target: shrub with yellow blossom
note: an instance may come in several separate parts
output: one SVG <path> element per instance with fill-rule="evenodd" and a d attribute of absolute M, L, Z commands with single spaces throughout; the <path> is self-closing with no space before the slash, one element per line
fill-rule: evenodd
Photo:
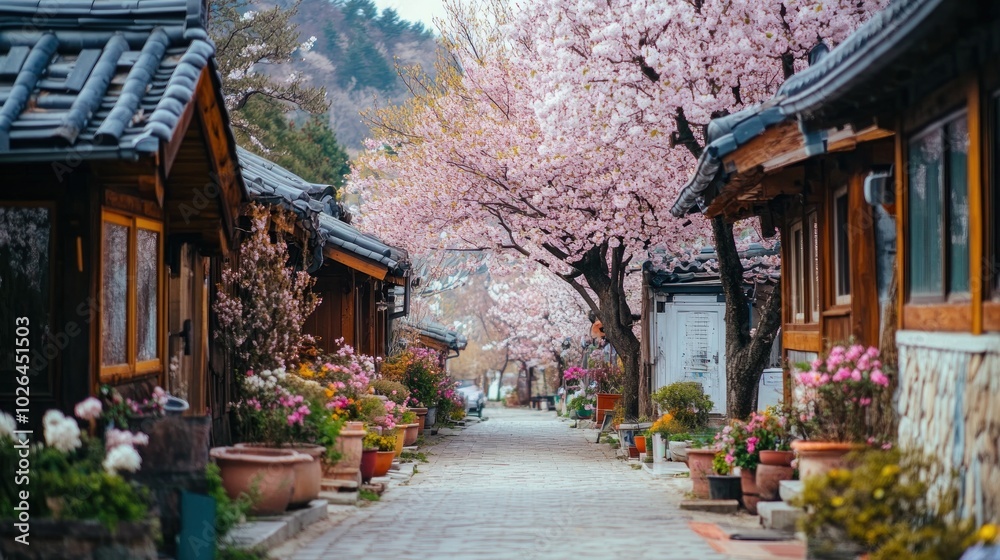
<path fill-rule="evenodd" d="M 947 490 L 933 492 L 924 475 L 929 460 L 913 453 L 871 450 L 857 457 L 857 466 L 852 469 L 834 469 L 824 476 L 811 477 L 807 480 L 798 504 L 806 507 L 808 512 L 800 527 L 810 537 L 810 549 L 819 555 L 852 546 L 859 552 L 867 552 L 871 560 L 909 559 L 914 560 L 944 560 L 960 558 L 966 548 L 980 542 L 996 542 L 996 526 L 987 525 L 977 530 L 971 521 L 954 519 L 958 493 L 949 485 Z"/>

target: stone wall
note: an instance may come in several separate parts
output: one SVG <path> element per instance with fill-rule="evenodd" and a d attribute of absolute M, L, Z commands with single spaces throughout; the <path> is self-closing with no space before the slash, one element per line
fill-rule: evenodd
<path fill-rule="evenodd" d="M 993 334 L 978 336 L 965 334 L 898 331 L 896 339 L 899 352 L 899 386 L 896 398 L 896 408 L 899 415 L 899 443 L 901 447 L 918 449 L 935 458 L 938 471 L 930 475 L 937 485 L 947 484 L 949 471 L 955 471 L 960 497 L 960 514 L 964 517 L 973 517 L 980 523 L 1000 520 L 1000 335 Z"/>

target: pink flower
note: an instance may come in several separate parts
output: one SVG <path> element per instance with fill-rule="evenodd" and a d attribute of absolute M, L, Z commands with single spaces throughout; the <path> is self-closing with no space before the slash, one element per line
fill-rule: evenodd
<path fill-rule="evenodd" d="M 94 397 L 89 397 L 82 401 L 75 406 L 74 412 L 77 417 L 82 420 L 94 420 L 98 418 L 102 411 L 102 405 L 100 400 Z"/>
<path fill-rule="evenodd" d="M 862 377 L 860 370 L 856 369 L 851 372 L 851 379 L 854 381 L 861 381 Z"/>
<path fill-rule="evenodd" d="M 725 462 L 730 465 L 734 464 L 735 459 L 733 455 L 731 453 L 727 453 L 725 457 Z"/>
<path fill-rule="evenodd" d="M 873 383 L 880 386 L 885 387 L 889 385 L 889 379 L 880 369 L 875 369 L 871 374 L 870 378 Z"/>

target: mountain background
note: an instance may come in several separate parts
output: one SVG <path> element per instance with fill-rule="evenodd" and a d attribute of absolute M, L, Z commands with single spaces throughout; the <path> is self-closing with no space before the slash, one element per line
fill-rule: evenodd
<path fill-rule="evenodd" d="M 405 66 L 418 65 L 432 75 L 437 55 L 436 33 L 419 22 L 411 22 L 401 19 L 395 10 L 387 9 L 380 11 L 371 0 L 302 0 L 292 21 L 297 24 L 300 43 L 316 36 L 316 40 L 309 52 L 297 53 L 296 60 L 268 70 L 275 78 L 293 71 L 303 77 L 305 84 L 311 87 L 325 87 L 330 105 L 329 122 L 338 142 L 352 156 L 362 150 L 364 139 L 369 136 L 367 125 L 361 121 L 360 112 L 372 108 L 377 98 L 379 104 L 403 102 L 410 96 L 396 72 L 396 63 Z M 294 2 L 283 0 L 277 4 L 289 8 L 294 7 Z"/>

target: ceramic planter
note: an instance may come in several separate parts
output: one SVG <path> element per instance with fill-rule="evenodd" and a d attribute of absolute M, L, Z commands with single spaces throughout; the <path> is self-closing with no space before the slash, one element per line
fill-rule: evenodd
<path fill-rule="evenodd" d="M 32 518 L 30 524 L 30 545 L 26 546 L 13 539 L 22 534 L 13 521 L 0 521 L 0 557 L 22 560 L 47 560 L 58 559 L 93 560 L 116 558 L 127 558 L 131 560 L 154 560 L 158 557 L 155 544 L 153 525 L 150 521 L 117 523 L 113 529 L 109 529 L 101 522 L 94 520 L 64 520 Z"/>
<path fill-rule="evenodd" d="M 849 466 L 847 456 L 850 452 L 862 449 L 862 445 L 850 443 L 796 440 L 791 445 L 798 458 L 798 466 L 800 474 L 800 479 L 804 480 L 812 476 L 824 475 L 834 468 L 841 468 Z"/>
<path fill-rule="evenodd" d="M 377 451 L 376 454 L 373 477 L 381 477 L 386 475 L 390 469 L 395 455 L 394 451 Z"/>
<path fill-rule="evenodd" d="M 250 494 L 253 488 L 259 495 L 259 499 L 252 507 L 250 511 L 253 515 L 273 515 L 282 513 L 286 510 L 295 491 L 297 464 L 313 462 L 313 457 L 288 449 L 218 447 L 211 450 L 210 454 L 220 468 L 224 488 L 231 499 L 237 499 L 241 493 Z"/>
<path fill-rule="evenodd" d="M 378 451 L 375 449 L 370 450 L 363 450 L 361 457 L 360 470 L 362 482 L 368 484 L 374 476 L 377 456 Z"/>
<path fill-rule="evenodd" d="M 666 443 L 660 434 L 654 434 L 652 437 L 652 441 L 651 445 L 654 463 L 664 462 L 666 458 Z"/>
<path fill-rule="evenodd" d="M 425 428 L 426 420 L 426 416 L 428 412 L 428 408 L 412 408 L 408 409 L 412 411 L 417 415 L 418 435 L 422 434 Z"/>
<path fill-rule="evenodd" d="M 595 420 L 598 426 L 603 425 L 604 417 L 608 414 L 613 414 L 614 407 L 621 398 L 621 394 L 603 393 L 597 393 L 596 396 L 597 401 L 595 407 L 597 411 Z"/>
<path fill-rule="evenodd" d="M 395 442 L 394 457 L 398 457 L 401 455 L 405 442 L 405 438 L 406 436 L 404 427 L 397 426 L 396 431 Z"/>
<path fill-rule="evenodd" d="M 780 501 L 779 491 L 780 483 L 783 480 L 791 480 L 794 474 L 794 469 L 790 466 L 795 454 L 790 451 L 779 451 L 761 450 L 760 455 L 760 462 L 756 471 L 756 483 L 761 501 Z"/>
<path fill-rule="evenodd" d="M 638 435 L 634 437 L 635 444 L 638 449 L 639 453 L 646 453 L 647 451 L 646 440 L 646 436 Z"/>
<path fill-rule="evenodd" d="M 743 505 L 750 514 L 757 515 L 757 505 L 760 499 L 756 482 L 756 473 L 755 469 L 742 469 L 740 477 L 743 496 Z"/>
<path fill-rule="evenodd" d="M 437 407 L 428 407 L 427 412 L 425 426 L 426 430 L 434 427 L 436 423 L 436 419 Z"/>
<path fill-rule="evenodd" d="M 415 444 L 419 436 L 419 423 L 412 423 L 410 424 L 406 424 L 402 426 L 404 433 L 404 446 L 411 446 Z"/>
<path fill-rule="evenodd" d="M 323 446 L 303 443 L 284 444 L 280 449 L 290 449 L 307 455 L 313 458 L 311 462 L 296 463 L 295 489 L 289 503 L 289 507 L 297 507 L 305 505 L 317 498 L 321 488 L 323 469 L 321 460 L 326 450 Z M 269 448 L 262 444 L 237 443 L 236 448 L 252 449 Z"/>
<path fill-rule="evenodd" d="M 336 463 L 324 465 L 323 475 L 327 478 L 342 480 L 358 480 L 362 453 L 362 443 L 365 433 L 363 422 L 347 422 L 342 428 L 334 444 L 334 449 L 340 454 L 340 458 Z"/>
<path fill-rule="evenodd" d="M 708 475 L 709 495 L 711 500 L 742 500 L 741 477 L 732 475 L 716 475 Z"/>
<path fill-rule="evenodd" d="M 680 442 L 670 441 L 668 445 L 671 460 L 688 463 L 688 451 L 691 443 L 684 441 Z"/>
<path fill-rule="evenodd" d="M 708 499 L 710 494 L 708 484 L 708 476 L 714 473 L 712 462 L 717 450 L 711 449 L 687 449 L 688 457 L 688 466 L 691 474 L 692 484 L 692 491 L 697 499 Z"/>

